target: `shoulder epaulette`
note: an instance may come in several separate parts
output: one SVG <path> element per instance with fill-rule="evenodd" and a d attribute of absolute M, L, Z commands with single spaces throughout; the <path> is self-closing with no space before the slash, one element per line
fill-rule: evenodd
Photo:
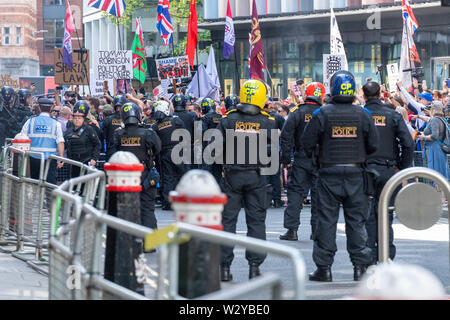
<path fill-rule="evenodd" d="M 227 110 L 226 115 L 228 115 L 230 113 L 235 112 L 238 110 L 236 109 L 232 109 L 228 111 Z"/>
<path fill-rule="evenodd" d="M 297 106 L 293 107 L 291 110 L 290 108 L 290 112 L 296 112 L 294 111 L 298 110 L 298 108 L 300 107 Z"/>
<path fill-rule="evenodd" d="M 262 114 L 269 118 L 270 120 L 274 120 L 275 122 L 275 118 L 271 116 L 266 112 L 265 111 L 261 111 L 261 115 Z"/>

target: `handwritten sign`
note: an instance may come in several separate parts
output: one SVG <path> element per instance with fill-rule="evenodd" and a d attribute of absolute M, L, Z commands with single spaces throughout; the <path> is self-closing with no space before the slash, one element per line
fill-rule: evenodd
<path fill-rule="evenodd" d="M 13 88 L 14 89 L 19 89 L 20 87 L 19 76 L 12 75 L 8 74 L 0 74 L 0 88 L 4 86 L 8 86 Z"/>
<path fill-rule="evenodd" d="M 62 85 L 87 85 L 89 80 L 89 51 L 83 54 L 84 66 L 81 59 L 82 54 L 79 52 L 73 52 L 73 66 L 72 68 L 62 63 L 63 52 L 61 48 L 55 48 L 55 56 L 54 67 L 55 83 Z"/>
<path fill-rule="evenodd" d="M 111 51 L 94 51 L 93 60 L 93 68 L 95 75 L 96 80 L 100 80 L 101 81 L 105 80 L 120 79 L 132 79 L 133 77 L 132 52 L 129 50 L 115 50 Z"/>

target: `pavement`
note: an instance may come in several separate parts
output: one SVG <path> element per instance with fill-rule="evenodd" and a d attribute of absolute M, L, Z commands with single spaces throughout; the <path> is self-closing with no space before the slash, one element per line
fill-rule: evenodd
<path fill-rule="evenodd" d="M 417 231 L 406 228 L 395 219 L 394 223 L 395 241 L 397 248 L 396 262 L 420 265 L 430 271 L 438 278 L 445 288 L 448 295 L 450 295 L 449 250 L 449 232 L 448 219 L 443 215 L 439 222 L 427 230 Z M 32 269 L 27 263 L 14 257 L 9 253 L 0 253 L 0 300 L 41 300 L 48 299 L 48 278 Z M 341 209 L 336 239 L 338 250 L 335 257 L 332 269 L 333 275 L 333 283 L 314 282 L 306 280 L 305 285 L 306 290 L 305 294 L 306 299 L 317 300 L 341 299 L 353 296 L 357 287 L 360 283 L 353 281 L 353 269 L 346 248 L 345 226 Z M 313 242 L 309 239 L 310 233 L 310 209 L 307 205 L 301 215 L 301 224 L 299 230 L 299 241 L 279 241 L 279 235 L 285 232 L 283 225 L 283 209 L 269 209 L 266 220 L 267 230 L 267 240 L 292 247 L 293 250 L 299 250 L 304 260 L 308 273 L 314 271 L 315 266 L 312 260 L 312 252 Z M 280 275 L 282 280 L 282 296 L 287 299 L 293 294 L 292 278 L 293 279 L 292 267 L 287 259 L 273 255 L 269 255 L 261 266 L 262 273 L 274 273 Z M 231 268 L 234 278 L 231 283 L 222 283 L 222 288 L 232 287 L 239 283 L 248 281 L 248 266 L 243 248 L 235 248 L 235 257 Z M 173 212 L 157 209 L 156 214 L 160 229 L 174 222 Z M 236 233 L 246 235 L 245 212 L 242 210 L 239 216 Z M 247 298 L 252 300 L 269 299 L 271 294 L 267 292 L 260 292 Z M 158 253 L 147 255 L 150 261 L 157 263 Z"/>

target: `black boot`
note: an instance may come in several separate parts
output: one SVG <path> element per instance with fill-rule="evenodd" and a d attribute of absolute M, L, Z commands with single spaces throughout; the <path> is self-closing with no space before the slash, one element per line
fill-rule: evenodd
<path fill-rule="evenodd" d="M 317 268 L 315 272 L 309 274 L 309 280 L 313 281 L 328 282 L 332 282 L 332 278 L 331 267 L 329 266 L 317 266 Z"/>
<path fill-rule="evenodd" d="M 230 273 L 230 268 L 229 266 L 221 265 L 220 272 L 221 270 L 221 281 L 226 282 L 232 281 L 233 278 L 231 272 Z"/>
<path fill-rule="evenodd" d="M 251 279 L 253 278 L 261 275 L 261 273 L 257 264 L 250 264 L 249 267 L 249 279 Z"/>
<path fill-rule="evenodd" d="M 293 229 L 288 229 L 286 233 L 284 234 L 279 236 L 279 239 L 282 240 L 297 241 L 298 239 L 298 237 L 297 230 Z"/>
<path fill-rule="evenodd" d="M 360 281 L 362 277 L 366 271 L 367 270 L 367 266 L 363 265 L 354 265 L 354 281 Z"/>

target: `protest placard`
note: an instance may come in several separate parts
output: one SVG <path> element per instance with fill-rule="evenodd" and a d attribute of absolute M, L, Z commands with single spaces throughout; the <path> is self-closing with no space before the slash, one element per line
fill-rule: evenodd
<path fill-rule="evenodd" d="M 391 64 L 386 65 L 388 74 L 389 90 L 390 92 L 394 92 L 397 91 L 397 87 L 396 84 L 399 80 L 400 82 L 400 74 L 398 68 L 398 63 L 395 63 Z"/>
<path fill-rule="evenodd" d="M 323 54 L 323 84 L 325 88 L 327 93 L 330 93 L 330 80 L 333 74 L 338 71 L 341 70 L 347 70 L 346 59 L 345 55 L 325 54 Z"/>
<path fill-rule="evenodd" d="M 0 74 L 0 88 L 4 86 L 8 86 L 11 87 L 16 90 L 21 88 L 20 87 L 19 76 L 8 74 Z"/>
<path fill-rule="evenodd" d="M 91 95 L 94 97 L 101 97 L 104 95 L 104 91 L 105 87 L 104 82 L 106 81 L 108 85 L 107 86 L 111 91 L 109 92 L 113 95 L 115 94 L 112 91 L 114 87 L 113 80 L 105 80 L 103 81 L 94 79 L 94 76 L 92 75 L 90 83 L 91 91 Z"/>
<path fill-rule="evenodd" d="M 187 78 L 191 77 L 191 75 L 188 58 L 187 56 L 182 56 L 176 57 L 154 60 L 156 61 L 156 67 L 158 74 L 159 81 L 164 80 L 169 80 L 176 79 Z"/>
<path fill-rule="evenodd" d="M 105 80 L 120 79 L 132 79 L 133 75 L 132 52 L 129 50 L 114 50 L 110 51 L 94 51 L 93 56 L 93 71 L 96 79 L 101 81 Z"/>
<path fill-rule="evenodd" d="M 72 68 L 62 63 L 63 52 L 61 48 L 55 48 L 54 73 L 55 79 L 55 83 L 61 85 L 88 85 L 89 79 L 89 50 L 83 54 L 84 66 L 81 59 L 81 52 L 73 52 L 73 66 Z"/>

